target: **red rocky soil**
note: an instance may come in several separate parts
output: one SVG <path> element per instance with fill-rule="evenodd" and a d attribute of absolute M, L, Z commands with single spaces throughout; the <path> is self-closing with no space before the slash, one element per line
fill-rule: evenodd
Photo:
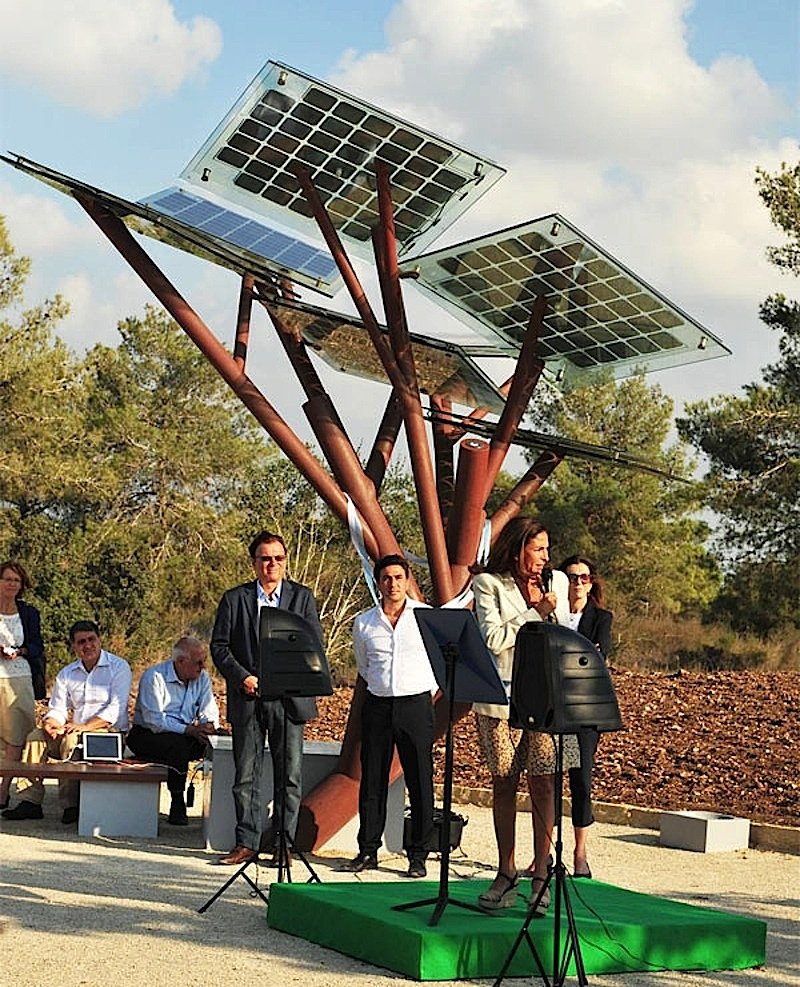
<path fill-rule="evenodd" d="M 612 675 L 626 730 L 602 736 L 595 766 L 594 795 L 597 800 L 657 809 L 694 809 L 726 812 L 758 822 L 800 826 L 800 768 L 796 745 L 800 706 L 800 672 L 685 672 L 675 675 L 614 669 Z M 456 725 L 454 736 L 454 783 L 469 788 L 489 788 L 490 780 L 480 754 L 471 713 Z M 307 725 L 306 739 L 339 740 L 343 736 L 352 690 L 339 688 L 333 696 L 319 700 L 321 718 Z M 438 781 L 442 781 L 443 745 L 435 753 Z"/>

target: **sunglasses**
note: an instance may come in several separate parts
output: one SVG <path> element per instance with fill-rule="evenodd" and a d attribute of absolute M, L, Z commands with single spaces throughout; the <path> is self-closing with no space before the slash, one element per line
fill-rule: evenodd
<path fill-rule="evenodd" d="M 580 583 L 587 584 L 592 582 L 592 576 L 589 574 L 567 573 L 567 577 L 570 583 L 575 584 Z"/>
<path fill-rule="evenodd" d="M 285 561 L 286 557 L 285 555 L 277 555 L 273 556 L 267 555 L 259 555 L 255 557 L 255 561 L 265 563 L 281 563 Z"/>

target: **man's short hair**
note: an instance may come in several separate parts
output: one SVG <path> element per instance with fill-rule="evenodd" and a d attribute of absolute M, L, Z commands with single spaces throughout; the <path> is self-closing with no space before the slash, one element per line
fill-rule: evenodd
<path fill-rule="evenodd" d="M 73 643 L 75 636 L 81 632 L 90 632 L 100 636 L 100 630 L 98 624 L 91 620 L 78 620 L 70 628 L 68 633 L 69 637 L 69 642 Z"/>
<path fill-rule="evenodd" d="M 406 559 L 402 556 L 398 554 L 392 554 L 381 557 L 375 564 L 373 571 L 373 576 L 376 583 L 379 582 L 382 571 L 390 566 L 396 565 L 402 568 L 407 578 L 410 576 L 410 568 Z"/>
<path fill-rule="evenodd" d="M 265 529 L 259 532 L 253 539 L 248 547 L 248 551 L 251 559 L 255 559 L 256 553 L 259 545 L 266 543 L 275 542 L 279 543 L 282 547 L 285 554 L 287 551 L 286 544 L 282 536 L 278 534 Z"/>
<path fill-rule="evenodd" d="M 202 652 L 205 657 L 206 647 L 202 641 L 195 637 L 186 635 L 177 640 L 173 646 L 171 657 L 173 661 L 183 658 L 192 658 L 192 652 Z"/>

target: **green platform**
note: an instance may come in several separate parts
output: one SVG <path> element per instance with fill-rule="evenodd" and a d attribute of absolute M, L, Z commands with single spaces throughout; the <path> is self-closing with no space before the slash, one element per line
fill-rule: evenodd
<path fill-rule="evenodd" d="M 522 900 L 499 916 L 487 916 L 449 905 L 436 928 L 427 926 L 433 906 L 403 912 L 393 911 L 392 905 L 436 896 L 439 886 L 433 882 L 364 883 L 349 881 L 319 884 L 271 884 L 267 920 L 271 927 L 418 980 L 449 980 L 467 978 L 496 978 L 526 918 L 526 904 Z M 570 883 L 571 895 L 587 975 L 632 971 L 744 969 L 765 963 L 766 924 L 762 921 L 637 893 L 594 880 Z M 532 920 L 529 926 L 531 937 L 548 973 L 552 971 L 553 939 L 553 908 L 546 918 Z M 506 976 L 532 976 L 538 972 L 529 946 L 523 941 Z M 450 898 L 473 903 L 488 881 L 451 881 Z"/>

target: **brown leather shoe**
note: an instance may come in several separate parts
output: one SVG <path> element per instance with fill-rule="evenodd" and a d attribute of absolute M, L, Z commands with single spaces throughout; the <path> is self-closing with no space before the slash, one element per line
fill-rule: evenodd
<path fill-rule="evenodd" d="M 251 849 L 240 845 L 236 847 L 229 853 L 219 859 L 218 864 L 223 865 L 241 865 L 257 858 L 257 851 Z"/>

